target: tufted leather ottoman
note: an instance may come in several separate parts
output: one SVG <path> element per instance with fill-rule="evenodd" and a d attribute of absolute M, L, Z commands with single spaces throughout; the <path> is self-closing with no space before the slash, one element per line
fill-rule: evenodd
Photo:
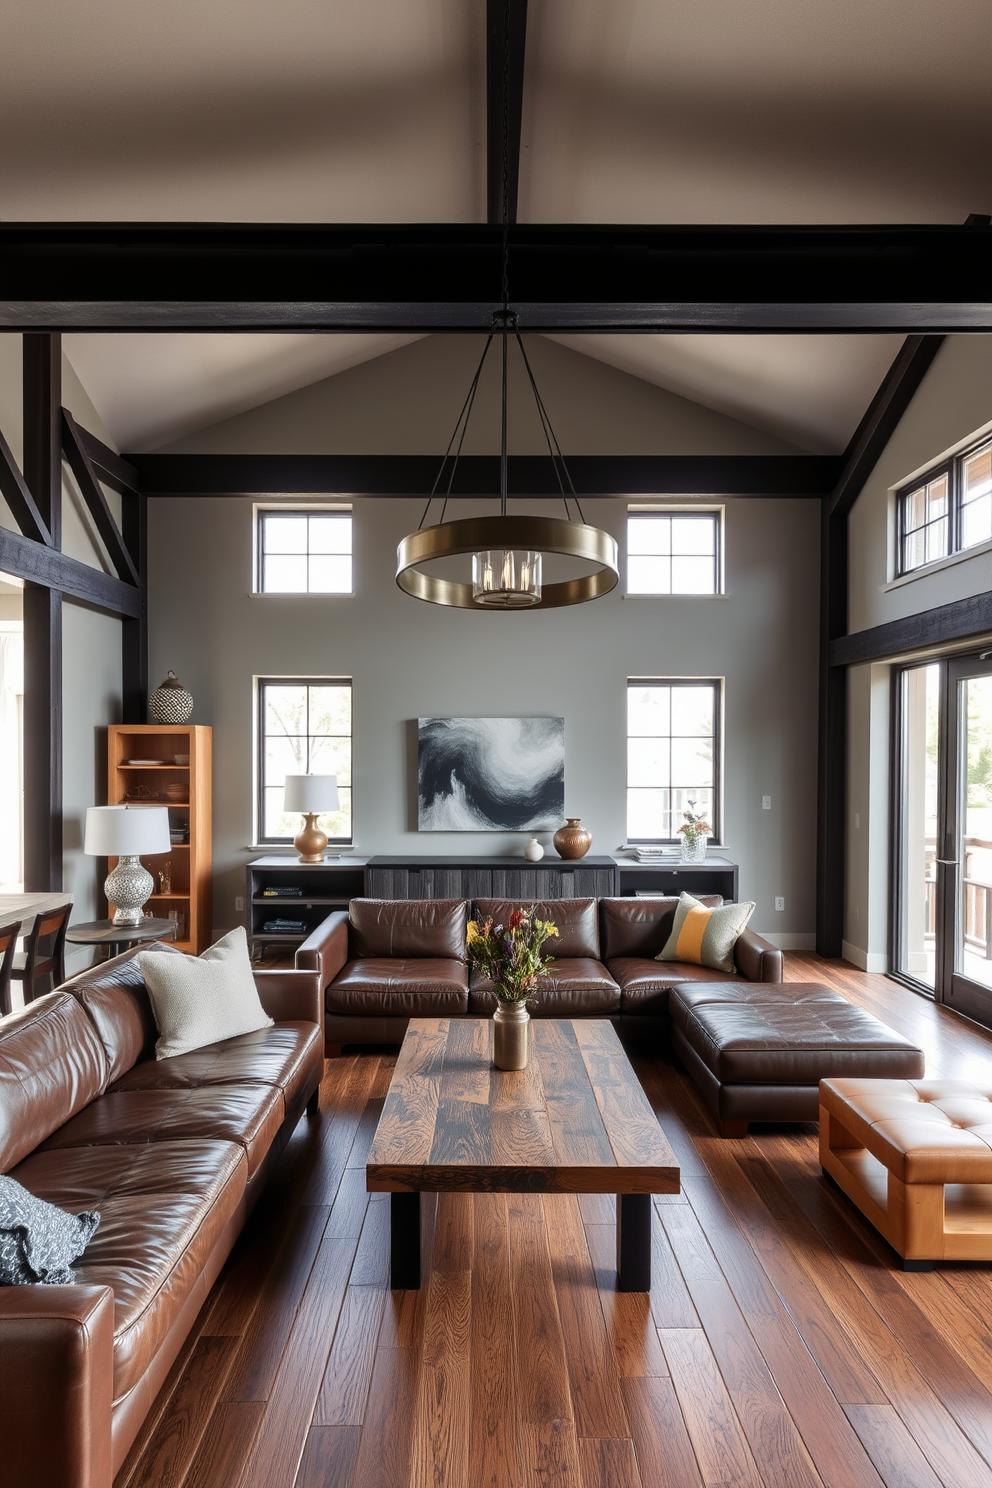
<path fill-rule="evenodd" d="M 992 1084 L 979 1086 L 965 1081 L 840 1079 L 825 1079 L 820 1086 L 820 1164 L 901 1256 L 905 1270 L 929 1270 L 936 1259 L 992 1260 Z"/>
<path fill-rule="evenodd" d="M 826 1077 L 921 1077 L 925 1069 L 923 1052 L 868 1013 L 821 984 L 729 982 L 683 984 L 672 989 L 669 1006 L 673 1024 L 672 1043 L 683 1065 L 700 1091 L 723 1136 L 743 1136 L 750 1121 L 817 1121 L 819 1114 L 819 1082 Z"/>

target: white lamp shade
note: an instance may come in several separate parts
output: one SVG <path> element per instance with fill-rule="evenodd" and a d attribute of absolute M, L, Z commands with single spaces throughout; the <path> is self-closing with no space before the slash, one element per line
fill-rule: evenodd
<path fill-rule="evenodd" d="M 169 815 L 166 807 L 138 806 L 105 806 L 87 808 L 84 841 L 84 853 L 97 856 L 124 856 L 170 852 Z"/>
<path fill-rule="evenodd" d="M 284 799 L 284 810 L 288 812 L 319 813 L 334 811 L 340 807 L 336 775 L 306 775 L 289 775 L 285 776 Z"/>

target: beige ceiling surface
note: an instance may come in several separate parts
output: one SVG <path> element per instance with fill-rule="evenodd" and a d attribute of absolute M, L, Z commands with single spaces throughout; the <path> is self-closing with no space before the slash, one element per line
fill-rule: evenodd
<path fill-rule="evenodd" d="M 520 196 L 521 221 L 702 223 L 961 222 L 971 212 L 992 211 L 992 4 L 984 0 L 660 0 L 530 0 Z"/>

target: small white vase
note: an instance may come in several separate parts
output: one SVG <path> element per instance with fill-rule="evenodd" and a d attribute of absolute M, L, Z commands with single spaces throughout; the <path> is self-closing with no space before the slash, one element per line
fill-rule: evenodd
<path fill-rule="evenodd" d="M 535 836 L 527 844 L 524 850 L 524 854 L 526 859 L 531 862 L 538 862 L 543 858 L 545 849 Z"/>

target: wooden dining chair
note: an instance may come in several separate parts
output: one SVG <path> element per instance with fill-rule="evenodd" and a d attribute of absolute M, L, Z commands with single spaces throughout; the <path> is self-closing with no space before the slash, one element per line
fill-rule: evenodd
<path fill-rule="evenodd" d="M 5 1016 L 12 1011 L 11 993 L 10 989 L 12 968 L 15 954 L 17 940 L 21 930 L 21 921 L 16 921 L 4 927 L 0 932 L 0 1016 Z"/>
<path fill-rule="evenodd" d="M 22 982 L 24 1005 L 41 995 L 39 984 L 45 977 L 52 976 L 52 989 L 65 981 L 65 938 L 72 906 L 68 904 L 46 914 L 39 914 L 31 931 L 25 938 L 25 952 L 15 954 L 11 971 L 11 979 Z M 51 942 L 46 948 L 41 942 Z"/>

